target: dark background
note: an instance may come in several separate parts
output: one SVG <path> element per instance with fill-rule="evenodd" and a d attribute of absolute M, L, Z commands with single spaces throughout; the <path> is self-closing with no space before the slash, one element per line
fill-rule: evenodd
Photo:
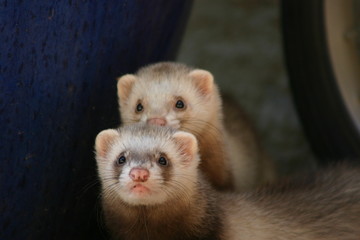
<path fill-rule="evenodd" d="M 103 235 L 99 220 L 98 185 L 93 149 L 95 136 L 101 130 L 119 125 L 119 119 L 116 94 L 116 77 L 134 71 L 144 64 L 165 60 L 171 60 L 175 57 L 192 1 L 177 0 L 173 1 L 164 0 L 146 1 L 90 1 L 84 0 L 48 1 L 0 0 L 0 130 L 1 134 L 0 151 L 0 240 L 33 239 L 101 239 Z"/>

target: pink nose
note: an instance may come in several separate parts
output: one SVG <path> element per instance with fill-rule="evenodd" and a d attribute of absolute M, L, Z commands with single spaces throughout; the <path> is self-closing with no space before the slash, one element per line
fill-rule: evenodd
<path fill-rule="evenodd" d="M 152 119 L 148 119 L 147 122 L 148 123 L 154 125 L 165 126 L 167 123 L 165 118 L 150 118 Z"/>
<path fill-rule="evenodd" d="M 149 171 L 147 169 L 139 168 L 132 168 L 129 174 L 132 180 L 136 182 L 146 182 L 149 177 Z"/>

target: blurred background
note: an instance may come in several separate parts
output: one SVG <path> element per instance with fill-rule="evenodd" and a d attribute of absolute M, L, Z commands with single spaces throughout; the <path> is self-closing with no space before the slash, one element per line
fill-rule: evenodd
<path fill-rule="evenodd" d="M 88 1 L 14 1 L 0 0 L 0 129 L 1 134 L 0 192 L 4 193 L 0 199 L 0 239 L 107 239 L 101 224 L 101 212 L 98 199 L 99 193 L 93 150 L 95 136 L 101 130 L 120 125 L 116 92 L 116 78 L 126 73 L 134 72 L 142 66 L 159 61 L 173 61 L 178 52 L 177 61 L 212 72 L 222 91 L 233 96 L 237 102 L 245 108 L 258 131 L 264 147 L 274 160 L 281 175 L 290 175 L 315 169 L 318 162 L 326 164 L 328 160 L 358 159 L 360 155 L 360 26 L 360 0 L 314 0 L 310 1 L 296 0 L 216 0 Z M 310 152 L 309 141 L 318 158 Z M 285 70 L 285 52 L 289 71 Z M 296 100 L 297 112 L 292 97 Z"/>
<path fill-rule="evenodd" d="M 177 60 L 199 68 L 206 69 L 213 73 L 222 91 L 230 94 L 243 106 L 254 122 L 265 148 L 274 160 L 281 175 L 287 175 L 316 168 L 316 161 L 304 136 L 292 99 L 288 84 L 288 78 L 285 67 L 281 33 L 280 1 L 274 0 L 196 0 L 194 4 Z"/>

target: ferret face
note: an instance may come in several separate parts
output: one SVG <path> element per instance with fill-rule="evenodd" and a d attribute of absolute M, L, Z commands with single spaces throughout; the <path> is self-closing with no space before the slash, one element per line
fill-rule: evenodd
<path fill-rule="evenodd" d="M 174 128 L 193 132 L 194 129 L 203 130 L 212 119 L 211 119 L 218 110 L 220 106 L 217 89 L 213 81 L 213 77 L 209 72 L 202 70 L 191 70 L 177 69 L 177 64 L 158 64 L 149 68 L 145 68 L 136 75 L 125 75 L 118 80 L 118 93 L 122 120 L 124 124 L 139 122 L 144 122 L 155 125 L 166 126 L 170 126 Z"/>
<path fill-rule="evenodd" d="M 100 132 L 96 140 L 96 149 L 98 169 L 104 193 L 114 199 L 118 198 L 122 201 L 132 205 L 149 205 L 160 204 L 172 198 L 181 196 L 187 188 L 191 187 L 193 183 L 190 176 L 196 176 L 198 162 L 197 153 L 197 145 L 195 137 L 188 133 L 180 132 L 174 133 L 174 131 L 160 127 L 154 127 L 134 124 L 137 126 L 125 127 L 119 130 L 107 130 Z"/>

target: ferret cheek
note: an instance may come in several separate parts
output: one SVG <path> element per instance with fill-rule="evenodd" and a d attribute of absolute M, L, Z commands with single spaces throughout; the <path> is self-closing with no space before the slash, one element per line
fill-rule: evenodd
<path fill-rule="evenodd" d="M 131 112 L 130 112 L 126 115 L 131 117 L 127 117 L 127 123 L 133 123 L 140 122 L 144 122 L 143 117 L 144 119 L 144 117 L 142 113 L 138 114 Z"/>

